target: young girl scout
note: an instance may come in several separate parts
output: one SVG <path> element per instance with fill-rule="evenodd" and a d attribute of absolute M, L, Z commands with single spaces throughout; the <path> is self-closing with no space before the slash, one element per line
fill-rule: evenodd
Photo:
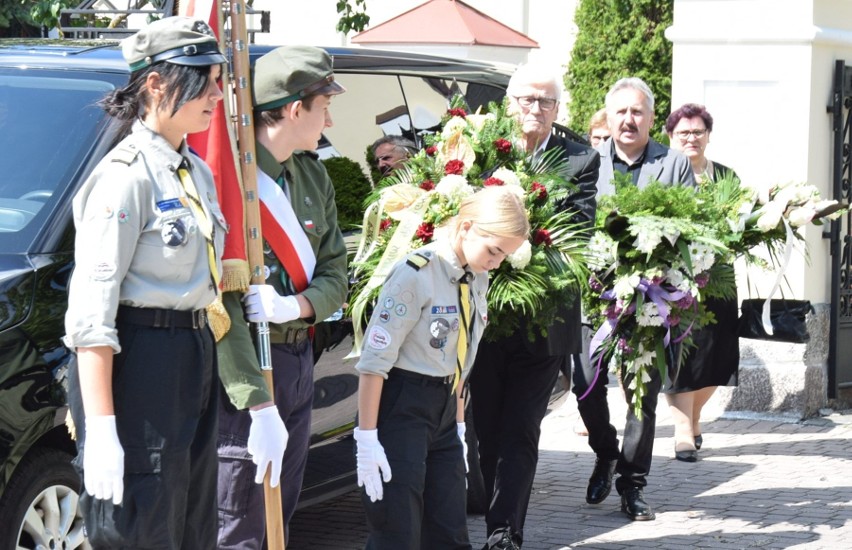
<path fill-rule="evenodd" d="M 171 17 L 153 23 L 121 43 L 123 54 L 132 71 L 128 85 L 109 94 L 102 102 L 106 112 L 123 123 L 126 136 L 98 165 L 73 200 L 76 266 L 70 284 L 65 343 L 78 354 L 70 373 L 69 402 L 77 430 L 78 455 L 74 463 L 81 471 L 84 489 L 80 502 L 90 543 L 96 548 L 214 548 L 216 543 L 216 433 L 218 384 L 213 336 L 206 322 L 205 308 L 217 297 L 221 253 L 225 228 L 210 169 L 185 146 L 184 134 L 206 130 L 222 94 L 217 83 L 225 60 L 207 23 L 184 17 Z"/>
<path fill-rule="evenodd" d="M 358 479 L 370 529 L 367 549 L 470 549 L 466 521 L 463 385 L 487 320 L 485 297 L 488 285 L 488 271 L 495 268 L 527 239 L 529 225 L 522 199 L 506 187 L 488 187 L 466 198 L 442 236 L 397 264 L 389 274 L 367 329 L 359 362 L 359 424 L 355 431 Z"/>

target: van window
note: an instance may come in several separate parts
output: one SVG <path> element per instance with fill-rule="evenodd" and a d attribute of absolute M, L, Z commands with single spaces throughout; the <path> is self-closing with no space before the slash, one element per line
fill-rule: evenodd
<path fill-rule="evenodd" d="M 322 144 L 318 152 L 322 157 L 333 156 L 343 156 L 360 163 L 366 173 L 370 173 L 366 159 L 366 151 L 375 140 L 389 133 L 400 133 L 409 126 L 407 113 L 395 118 L 395 113 L 405 112 L 405 102 L 397 76 L 390 75 L 344 73 L 336 75 L 336 79 L 347 89 L 346 93 L 334 96 L 330 109 L 333 126 L 324 132 L 328 144 Z"/>
<path fill-rule="evenodd" d="M 24 229 L 54 194 L 70 181 L 94 143 L 104 112 L 95 104 L 114 86 L 108 82 L 89 78 L 81 79 L 70 78 L 67 73 L 60 75 L 33 75 L 34 71 L 23 71 L 5 70 L 0 73 L 0 151 L 4 151 L 0 158 L 0 233 L 17 233 Z"/>

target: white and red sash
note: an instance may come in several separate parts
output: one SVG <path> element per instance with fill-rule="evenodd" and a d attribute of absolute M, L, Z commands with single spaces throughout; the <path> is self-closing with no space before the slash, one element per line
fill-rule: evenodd
<path fill-rule="evenodd" d="M 257 181 L 260 204 L 261 227 L 263 237 L 269 244 L 293 283 L 297 292 L 302 292 L 312 280 L 316 263 L 316 258 L 310 243 L 295 213 L 289 200 L 280 186 L 265 173 L 257 169 Z"/>

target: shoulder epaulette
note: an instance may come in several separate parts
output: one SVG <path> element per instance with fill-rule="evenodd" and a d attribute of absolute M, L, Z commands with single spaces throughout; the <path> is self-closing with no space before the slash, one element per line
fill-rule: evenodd
<path fill-rule="evenodd" d="M 426 266 L 430 262 L 431 258 L 430 256 L 420 253 L 414 253 L 409 255 L 406 261 L 407 265 L 408 265 L 417 271 Z"/>
<path fill-rule="evenodd" d="M 112 155 L 112 162 L 120 162 L 129 165 L 131 164 L 139 153 L 139 151 L 134 144 L 129 143 L 120 146 L 113 150 Z"/>

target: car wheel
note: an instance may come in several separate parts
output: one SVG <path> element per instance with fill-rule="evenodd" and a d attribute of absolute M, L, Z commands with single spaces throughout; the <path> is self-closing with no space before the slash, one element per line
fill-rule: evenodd
<path fill-rule="evenodd" d="M 77 473 L 71 464 L 72 457 L 67 453 L 53 449 L 36 449 L 27 455 L 5 489 L 0 506 L 0 517 L 4 518 L 0 527 L 0 548 L 37 549 L 92 549 L 86 537 L 81 511 L 78 506 L 80 481 Z"/>
<path fill-rule="evenodd" d="M 476 436 L 469 391 L 465 404 L 465 421 L 466 425 L 465 438 L 468 449 L 468 466 L 469 470 L 467 474 L 467 512 L 471 514 L 485 514 L 488 507 L 488 503 L 486 499 L 485 486 L 479 462 L 478 443 Z"/>

